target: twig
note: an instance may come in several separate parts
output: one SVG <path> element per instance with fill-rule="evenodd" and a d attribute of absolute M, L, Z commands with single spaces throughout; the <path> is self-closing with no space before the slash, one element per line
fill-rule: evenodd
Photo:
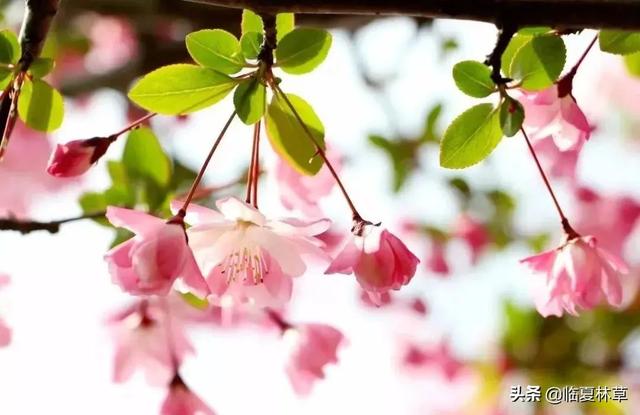
<path fill-rule="evenodd" d="M 106 212 L 102 211 L 103 212 L 98 212 L 65 219 L 46 222 L 28 220 L 24 220 L 12 218 L 0 218 L 0 230 L 17 231 L 23 234 L 25 234 L 36 231 L 46 231 L 52 234 L 59 232 L 61 225 L 86 219 L 92 219 L 104 217 Z"/>
<path fill-rule="evenodd" d="M 509 23 L 497 26 L 499 30 L 498 33 L 496 43 L 492 52 L 487 57 L 485 64 L 492 68 L 491 77 L 496 85 L 502 85 L 509 81 L 509 79 L 503 78 L 501 74 L 501 64 L 502 56 L 508 45 L 511 39 L 518 30 L 517 26 Z"/>

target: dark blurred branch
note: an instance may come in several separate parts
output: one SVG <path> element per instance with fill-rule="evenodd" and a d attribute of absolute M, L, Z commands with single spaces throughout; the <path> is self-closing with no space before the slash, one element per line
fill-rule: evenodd
<path fill-rule="evenodd" d="M 25 12 L 20 35 L 20 40 L 22 51 L 22 55 L 20 59 L 20 64 L 23 70 L 28 69 L 31 64 L 40 54 L 50 28 L 53 19 L 57 12 L 58 8 L 59 0 L 25 0 Z"/>
<path fill-rule="evenodd" d="M 507 80 L 502 77 L 501 72 L 501 62 L 502 56 L 508 45 L 511 39 L 517 31 L 517 27 L 510 24 L 506 24 L 499 27 L 496 43 L 492 52 L 487 57 L 485 64 L 492 68 L 491 77 L 492 79 L 497 85 L 504 84 Z"/>
<path fill-rule="evenodd" d="M 240 9 L 245 8 L 260 12 L 276 13 L 286 11 L 303 14 L 341 14 L 364 15 L 399 15 L 434 18 L 447 18 L 473 20 L 495 23 L 507 21 L 516 26 L 548 26 L 633 29 L 640 28 L 640 1 L 634 0 L 409 0 L 399 1 L 377 0 L 186 0 L 221 7 Z"/>
<path fill-rule="evenodd" d="M 98 213 L 89 214 L 71 218 L 47 222 L 43 222 L 10 218 L 0 219 L 0 230 L 17 231 L 23 234 L 25 234 L 36 231 L 46 231 L 50 233 L 56 233 L 60 230 L 60 226 L 64 224 L 82 220 L 100 218 L 104 217 L 105 212 L 96 212 Z"/>

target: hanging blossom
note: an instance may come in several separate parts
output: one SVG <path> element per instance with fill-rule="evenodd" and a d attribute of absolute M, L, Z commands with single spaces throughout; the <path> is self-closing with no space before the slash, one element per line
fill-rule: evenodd
<path fill-rule="evenodd" d="M 11 330 L 0 316 L 0 347 L 4 347 L 8 345 L 11 341 Z M 0 288 L 8 284 L 10 280 L 8 276 L 0 274 Z"/>
<path fill-rule="evenodd" d="M 533 143 L 533 147 L 539 157 L 552 177 L 568 179 L 570 182 L 574 182 L 576 178 L 576 170 L 580 152 L 582 149 L 583 143 L 564 151 L 559 150 L 552 136 L 547 137 L 538 139 Z"/>
<path fill-rule="evenodd" d="M 309 222 L 293 219 L 269 220 L 254 207 L 234 197 L 219 199 L 216 204 L 218 211 L 191 204 L 188 209 L 187 220 L 193 226 L 187 231 L 190 245 L 211 291 L 210 300 L 216 305 L 243 304 L 251 304 L 262 307 L 277 307 L 285 303 L 290 299 L 292 287 L 292 278 L 300 276 L 308 269 L 303 257 L 327 260 L 327 256 L 322 249 L 323 243 L 313 236 L 324 232 L 331 223 L 325 219 Z"/>
<path fill-rule="evenodd" d="M 383 294 L 391 290 L 398 290 L 403 286 L 409 283 L 415 274 L 419 260 L 405 245 L 401 240 L 384 228 L 359 219 L 355 221 L 352 238 L 348 240 L 342 250 L 336 257 L 325 272 L 327 275 L 336 273 L 347 274 L 353 273 L 361 286 L 369 295 L 372 301 L 377 304 L 381 303 Z"/>
<path fill-rule="evenodd" d="M 110 250 L 105 256 L 114 281 L 125 291 L 135 295 L 166 295 L 179 277 L 190 290 L 202 297 L 208 295 L 208 287 L 201 274 L 188 244 L 182 217 L 178 215 L 166 222 L 161 219 L 139 211 L 109 206 L 105 217 L 114 225 L 125 228 L 136 233 L 136 236 Z"/>
<path fill-rule="evenodd" d="M 154 299 L 143 300 L 127 307 L 109 318 L 107 322 L 113 333 L 116 348 L 114 362 L 114 370 L 113 375 L 114 381 L 119 383 L 127 381 L 137 369 L 142 371 L 149 383 L 156 385 L 165 385 L 171 380 L 176 368 L 188 354 L 195 352 L 184 330 L 185 322 L 176 315 L 171 313 L 168 302 L 163 298 Z"/>
<path fill-rule="evenodd" d="M 314 176 L 303 175 L 293 168 L 285 161 L 279 157 L 277 161 L 276 170 L 276 175 L 281 202 L 285 208 L 291 210 L 298 209 L 304 214 L 309 217 L 320 217 L 323 213 L 318 205 L 320 199 L 330 194 L 336 183 L 328 167 L 325 164 L 320 171 Z M 341 167 L 339 159 L 340 158 L 328 151 L 328 156 L 335 171 L 339 171 Z"/>
<path fill-rule="evenodd" d="M 160 415 L 215 415 L 215 412 L 204 403 L 201 398 L 196 395 L 184 382 L 179 375 L 176 375 L 169 386 L 168 394 L 162 404 L 160 411 Z"/>
<path fill-rule="evenodd" d="M 322 324 L 297 324 L 286 331 L 285 335 L 293 337 L 294 345 L 286 368 L 286 372 L 295 392 L 300 395 L 308 395 L 316 381 L 325 378 L 324 367 L 331 363 L 338 363 L 337 350 L 345 341 L 343 334 L 338 330 L 328 325 Z"/>
<path fill-rule="evenodd" d="M 524 108 L 526 116 L 523 124 L 532 139 L 541 139 L 551 136 L 559 151 L 580 150 L 582 146 L 590 137 L 592 129 L 584 114 L 571 93 L 571 78 L 565 78 L 558 83 L 542 91 L 533 93 L 522 91 L 523 95 L 520 100 Z"/>
<path fill-rule="evenodd" d="M 568 237 L 566 242 L 558 248 L 521 260 L 521 262 L 529 266 L 534 272 L 546 276 L 535 295 L 536 308 L 543 317 L 554 315 L 560 317 L 565 311 L 572 315 L 578 315 L 578 309 L 591 309 L 604 300 L 614 306 L 619 306 L 622 301 L 622 292 L 620 275 L 628 272 L 627 267 L 622 260 L 599 246 L 595 238 L 591 236 L 580 236 L 573 234 Z"/>
<path fill-rule="evenodd" d="M 111 144 L 115 141 L 116 137 L 93 137 L 95 138 L 74 140 L 64 144 L 57 145 L 49 160 L 47 168 L 47 172 L 53 176 L 58 177 L 71 177 L 78 176 L 85 173 L 93 164 L 105 154 Z"/>

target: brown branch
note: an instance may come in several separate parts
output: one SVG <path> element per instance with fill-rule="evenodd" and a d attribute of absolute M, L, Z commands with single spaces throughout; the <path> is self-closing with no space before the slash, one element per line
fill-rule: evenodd
<path fill-rule="evenodd" d="M 41 230 L 46 231 L 52 234 L 59 232 L 61 225 L 72 222 L 87 219 L 101 218 L 105 216 L 105 212 L 96 212 L 98 213 L 88 214 L 76 217 L 53 221 L 45 222 L 27 220 L 23 220 L 12 218 L 0 218 L 0 230 L 17 231 L 23 234 Z"/>
<path fill-rule="evenodd" d="M 22 26 L 20 34 L 20 40 L 22 51 L 22 55 L 20 59 L 21 70 L 26 71 L 34 60 L 40 55 L 50 28 L 53 19 L 57 12 L 59 0 L 25 0 L 25 12 Z"/>
<path fill-rule="evenodd" d="M 411 0 L 399 1 L 377 0 L 186 0 L 194 2 L 203 3 L 215 6 L 239 9 L 244 8 L 259 12 L 276 13 L 286 11 L 302 14 L 396 15 L 435 18 L 447 18 L 483 21 L 493 23 L 507 22 L 516 26 L 538 26 L 634 29 L 640 28 L 640 1 L 634 0 Z"/>

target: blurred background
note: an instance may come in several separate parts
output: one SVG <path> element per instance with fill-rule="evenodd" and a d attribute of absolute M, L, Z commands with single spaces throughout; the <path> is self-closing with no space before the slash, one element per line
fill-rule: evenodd
<path fill-rule="evenodd" d="M 638 414 L 637 366 L 640 299 L 636 295 L 640 257 L 640 221 L 620 209 L 640 209 L 640 143 L 638 133 L 640 82 L 620 58 L 593 50 L 577 73 L 574 95 L 595 131 L 578 159 L 575 180 L 553 180 L 561 201 L 577 225 L 604 239 L 614 226 L 625 235 L 621 253 L 633 268 L 625 280 L 625 302 L 621 310 L 600 309 L 574 317 L 542 319 L 532 306 L 533 276 L 517 261 L 562 242 L 554 209 L 521 137 L 506 138 L 486 162 L 463 171 L 443 170 L 438 164 L 438 143 L 445 126 L 473 101 L 456 90 L 450 68 L 459 60 L 482 60 L 492 49 L 497 34 L 493 25 L 463 21 L 325 16 L 300 16 L 296 23 L 330 28 L 334 40 L 328 59 L 309 76 L 283 76 L 283 89 L 306 97 L 325 124 L 327 142 L 343 158 L 342 177 L 365 217 L 381 222 L 400 235 L 422 261 L 412 283 L 379 308 L 366 304 L 353 276 L 323 275 L 323 269 L 313 269 L 296 282 L 288 319 L 298 322 L 323 322 L 339 328 L 349 340 L 309 397 L 296 397 L 283 371 L 290 345 L 275 332 L 244 325 L 198 324 L 189 330 L 197 354 L 187 359 L 182 374 L 192 388 L 220 414 L 536 414 Z M 10 277 L 10 284 L 0 289 L 0 316 L 12 329 L 11 343 L 0 351 L 0 414 L 156 414 L 166 389 L 148 385 L 141 375 L 124 384 L 112 383 L 113 343 L 106 318 L 133 301 L 111 282 L 103 256 L 117 236 L 114 229 L 92 220 L 64 225 L 58 234 L 0 232 L 0 273 Z M 46 137 L 18 125 L 8 157 L 0 166 L 0 212 L 3 216 L 47 220 L 73 217 L 100 204 L 98 195 L 115 184 L 105 159 L 79 180 L 55 179 L 45 174 L 46 161 L 54 143 L 113 133 L 144 113 L 130 106 L 125 91 L 137 77 L 162 65 L 189 60 L 183 40 L 186 33 L 210 26 L 238 33 L 241 13 L 178 1 L 64 1 L 45 52 L 58 62 L 49 78 L 65 95 L 65 118 L 62 128 Z M 179 194 L 200 166 L 216 134 L 232 110 L 230 98 L 214 107 L 183 118 L 157 117 L 150 124 L 180 178 L 171 191 Z M 209 203 L 224 194 L 242 194 L 243 186 L 231 185 L 244 175 L 250 159 L 251 128 L 234 123 L 205 176 L 207 186 L 225 186 L 225 191 L 212 193 Z M 517 385 L 568 386 L 627 386 L 629 401 L 554 405 L 510 402 L 510 389 Z M 290 214 L 281 205 L 274 173 L 276 157 L 263 140 L 264 174 L 261 181 L 261 209 L 272 217 Z M 336 190 L 321 202 L 323 210 L 343 233 L 350 227 L 350 213 Z M 595 35 L 589 30 L 567 37 L 567 68 L 571 67 Z M 24 8 L 22 1 L 2 1 L 3 27 L 18 29 Z M 105 156 L 113 163 L 120 161 L 125 141 L 120 139 Z M 469 221 L 482 231 L 469 235 Z"/>

